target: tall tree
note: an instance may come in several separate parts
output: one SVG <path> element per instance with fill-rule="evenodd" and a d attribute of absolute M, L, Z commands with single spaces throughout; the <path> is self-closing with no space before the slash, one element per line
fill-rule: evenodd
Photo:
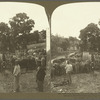
<path fill-rule="evenodd" d="M 70 46 L 68 38 L 61 38 L 62 40 L 60 44 L 60 47 L 63 48 L 64 51 L 66 51 L 69 47 Z"/>
<path fill-rule="evenodd" d="M 35 31 L 32 33 L 28 34 L 28 43 L 35 43 L 33 42 L 38 43 L 39 41 L 39 33 L 37 29 L 36 31 Z"/>
<path fill-rule="evenodd" d="M 40 33 L 42 37 L 42 39 L 46 39 L 46 30 L 42 30 Z"/>
<path fill-rule="evenodd" d="M 12 35 L 15 40 L 14 44 L 18 47 L 17 48 L 21 47 L 19 46 L 26 47 L 26 39 L 25 41 L 26 37 L 26 34 L 29 34 L 32 29 L 33 28 L 35 23 L 34 20 L 30 19 L 27 15 L 26 13 L 18 13 L 17 15 L 16 13 L 16 17 L 15 15 L 11 20 L 10 18 L 9 24 L 11 25 Z M 22 37 L 23 39 L 15 39 L 17 38 L 21 37 L 20 38 Z M 19 40 L 19 42 L 17 41 Z"/>
<path fill-rule="evenodd" d="M 53 56 L 57 54 L 58 52 L 57 53 L 57 48 L 59 45 L 59 41 L 58 43 L 59 39 L 58 36 L 51 35 L 51 55 Z"/>
<path fill-rule="evenodd" d="M 98 24 L 90 23 L 90 24 L 86 26 L 88 27 L 86 27 L 80 31 L 80 33 L 79 37 L 81 40 L 81 49 L 84 51 L 95 51 L 99 50 L 100 52 L 99 42 L 100 44 L 100 30 L 97 25 Z"/>
<path fill-rule="evenodd" d="M 3 22 L 1 22 L 0 25 L 0 40 L 1 46 L 0 44 L 1 48 L 0 46 L 2 52 L 4 52 L 8 50 L 8 52 L 11 48 L 10 34 L 10 28 L 7 26 L 9 25 Z"/>

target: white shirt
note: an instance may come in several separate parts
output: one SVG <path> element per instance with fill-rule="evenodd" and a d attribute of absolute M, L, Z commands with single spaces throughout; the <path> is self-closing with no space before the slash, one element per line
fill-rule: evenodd
<path fill-rule="evenodd" d="M 14 69 L 13 74 L 16 76 L 21 72 L 20 67 L 19 65 L 15 65 Z"/>
<path fill-rule="evenodd" d="M 73 70 L 73 68 L 71 64 L 67 64 L 65 68 L 66 72 L 67 73 Z"/>

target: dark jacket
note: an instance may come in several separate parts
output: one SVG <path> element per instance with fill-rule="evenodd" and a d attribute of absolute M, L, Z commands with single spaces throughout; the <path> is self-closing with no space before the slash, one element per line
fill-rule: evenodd
<path fill-rule="evenodd" d="M 45 76 L 46 74 L 44 69 L 40 68 L 38 72 L 37 71 L 36 79 L 40 81 L 44 81 Z"/>

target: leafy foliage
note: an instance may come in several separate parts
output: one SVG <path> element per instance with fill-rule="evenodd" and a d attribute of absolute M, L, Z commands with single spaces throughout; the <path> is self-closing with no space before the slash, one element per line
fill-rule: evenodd
<path fill-rule="evenodd" d="M 51 35 L 51 54 L 54 55 L 58 53 L 57 47 L 58 48 L 59 47 L 63 49 L 63 51 L 67 51 L 71 46 L 78 46 L 78 43 L 76 43 L 80 41 L 76 38 L 75 37 L 71 37 L 67 38 L 61 37 L 57 35 L 53 36 L 55 35 Z"/>
<path fill-rule="evenodd" d="M 46 31 L 44 30 L 41 32 L 40 32 L 37 30 L 32 33 L 31 32 L 31 31 L 34 27 L 35 22 L 33 21 L 35 20 L 30 19 L 27 15 L 26 13 L 19 13 L 17 14 L 12 18 L 10 19 L 9 24 L 9 25 L 3 22 L 0 23 L 0 51 L 3 52 L 9 51 L 10 52 L 14 52 L 15 50 L 26 49 L 27 45 L 31 43 L 39 43 L 40 37 L 41 35 L 42 39 L 45 39 L 46 37 Z"/>
<path fill-rule="evenodd" d="M 79 37 L 81 40 L 81 44 L 80 47 L 81 45 L 81 50 L 84 51 L 98 51 L 99 50 L 100 52 L 100 45 L 99 47 L 100 39 L 100 30 L 96 24 L 92 23 L 88 24 L 90 25 L 86 25 L 88 26 L 86 27 L 80 31 L 80 36 Z"/>
<path fill-rule="evenodd" d="M 17 13 L 19 14 L 15 14 L 17 15 L 15 16 L 11 19 L 10 19 L 9 23 L 11 27 L 11 29 L 12 35 L 15 41 L 14 42 L 15 47 L 16 45 L 15 49 L 23 48 L 24 50 L 26 48 L 27 40 L 27 34 L 29 34 L 32 29 L 33 28 L 35 23 L 34 20 L 30 19 L 27 15 L 26 13 Z"/>
<path fill-rule="evenodd" d="M 9 22 L 11 26 L 12 31 L 15 32 L 14 35 L 15 36 L 19 35 L 20 32 L 22 35 L 25 34 L 29 34 L 32 29 L 33 28 L 35 23 L 34 20 L 30 19 L 29 18 L 26 13 L 17 13 L 19 14 L 15 14 L 17 15 L 13 17 Z"/>
<path fill-rule="evenodd" d="M 40 33 L 43 39 L 46 39 L 46 30 L 42 30 Z"/>
<path fill-rule="evenodd" d="M 0 39 L 1 47 L 0 48 L 2 52 L 7 50 L 11 49 L 10 46 L 10 41 L 11 43 L 9 36 L 10 38 L 10 29 L 6 23 L 2 22 L 0 24 Z"/>

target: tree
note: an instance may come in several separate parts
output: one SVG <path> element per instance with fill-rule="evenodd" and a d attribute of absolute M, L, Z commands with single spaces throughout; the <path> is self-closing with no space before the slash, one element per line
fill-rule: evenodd
<path fill-rule="evenodd" d="M 34 31 L 33 35 L 34 41 L 36 41 L 38 44 L 39 40 L 39 32 L 38 31 Z"/>
<path fill-rule="evenodd" d="M 53 56 L 57 54 L 58 52 L 57 53 L 57 48 L 59 45 L 59 41 L 58 43 L 59 39 L 58 36 L 51 35 L 51 55 Z"/>
<path fill-rule="evenodd" d="M 81 50 L 84 51 L 95 51 L 99 50 L 100 52 L 100 45 L 99 47 L 100 39 L 100 30 L 97 25 L 98 24 L 90 23 L 90 24 L 86 26 L 88 27 L 86 27 L 80 31 L 80 33 L 79 37 L 81 40 Z"/>
<path fill-rule="evenodd" d="M 0 46 L 2 52 L 4 52 L 8 50 L 8 52 L 11 48 L 10 34 L 10 28 L 7 26 L 9 25 L 3 22 L 1 22 L 0 25 L 0 38 L 1 46 L 0 44 L 1 48 Z"/>
<path fill-rule="evenodd" d="M 15 14 L 17 15 L 15 16 L 11 19 L 10 19 L 9 23 L 11 27 L 12 35 L 15 40 L 14 43 L 14 45 L 18 46 L 15 48 L 19 48 L 20 46 L 25 48 L 26 46 L 26 39 L 25 41 L 26 37 L 26 34 L 29 34 L 32 29 L 33 28 L 35 23 L 34 20 L 30 19 L 27 15 L 26 13 L 17 13 L 19 14 Z M 21 38 L 22 39 L 17 39 L 17 38 Z M 20 40 L 19 42 L 17 41 Z"/>
<path fill-rule="evenodd" d="M 69 40 L 70 44 L 71 45 L 75 45 L 77 41 L 80 41 L 75 37 L 70 36 L 68 40 Z"/>
<path fill-rule="evenodd" d="M 75 37 L 70 36 L 68 40 L 69 40 L 69 47 L 73 47 L 73 50 L 79 49 L 79 39 L 78 39 Z"/>
<path fill-rule="evenodd" d="M 42 37 L 42 39 L 46 39 L 46 30 L 42 30 L 40 33 Z"/>
<path fill-rule="evenodd" d="M 70 46 L 68 38 L 63 38 L 61 44 L 60 45 L 61 49 L 62 47 L 65 52 L 69 47 Z"/>
<path fill-rule="evenodd" d="M 39 33 L 37 29 L 36 31 L 35 31 L 32 33 L 28 34 L 28 43 L 35 43 L 33 42 L 38 43 L 39 41 Z"/>
<path fill-rule="evenodd" d="M 51 55 L 53 56 L 57 54 L 58 54 L 58 47 L 61 47 L 65 52 L 69 47 L 69 42 L 68 38 L 65 38 L 57 35 L 53 36 L 55 35 L 51 35 Z"/>
<path fill-rule="evenodd" d="M 4 35 L 8 35 L 9 33 L 10 28 L 7 26 L 9 25 L 3 22 L 1 22 L 0 25 L 0 31 L 1 37 L 4 33 Z"/>

